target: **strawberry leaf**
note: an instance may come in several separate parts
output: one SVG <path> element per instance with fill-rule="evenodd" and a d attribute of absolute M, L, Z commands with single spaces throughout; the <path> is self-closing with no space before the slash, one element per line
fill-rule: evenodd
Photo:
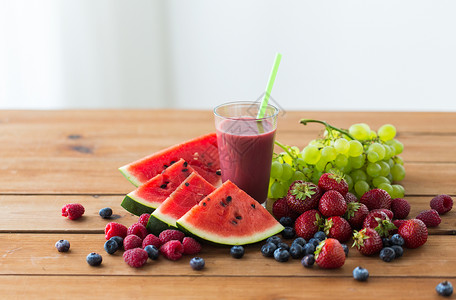
<path fill-rule="evenodd" d="M 291 191 L 291 195 L 295 196 L 297 200 L 304 200 L 308 198 L 310 198 L 316 193 L 315 188 L 314 186 L 310 186 L 306 184 L 298 183 L 296 183 L 293 187 Z"/>

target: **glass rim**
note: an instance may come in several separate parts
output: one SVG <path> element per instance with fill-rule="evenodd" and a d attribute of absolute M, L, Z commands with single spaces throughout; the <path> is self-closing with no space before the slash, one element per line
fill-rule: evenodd
<path fill-rule="evenodd" d="M 232 101 L 230 102 L 224 103 L 217 106 L 213 109 L 213 112 L 215 116 L 225 119 L 232 120 L 242 120 L 241 116 L 237 117 L 228 117 L 220 115 L 217 111 L 220 108 L 225 106 L 237 104 L 240 105 L 249 105 L 256 104 L 261 107 L 261 102 L 243 101 Z M 256 118 L 256 117 L 252 120 L 267 120 L 273 118 L 275 118 L 279 113 L 279 109 L 275 106 L 269 103 L 268 103 L 266 108 L 271 108 L 275 111 L 272 115 L 263 117 L 264 118 Z"/>

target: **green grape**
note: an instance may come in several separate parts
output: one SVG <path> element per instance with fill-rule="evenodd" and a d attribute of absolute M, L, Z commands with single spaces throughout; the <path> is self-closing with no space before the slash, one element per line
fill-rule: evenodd
<path fill-rule="evenodd" d="M 331 162 L 327 162 L 329 163 L 326 163 L 324 170 L 324 172 L 330 172 L 334 167 L 332 163 Z"/>
<path fill-rule="evenodd" d="M 390 158 L 390 160 L 389 158 L 387 162 L 391 170 L 391 167 L 393 167 L 395 163 L 394 164 L 394 160 Z"/>
<path fill-rule="evenodd" d="M 393 184 L 392 186 L 393 190 L 393 194 L 396 196 L 393 198 L 403 198 L 405 194 L 405 191 L 402 185 L 397 184 Z"/>
<path fill-rule="evenodd" d="M 390 168 L 389 164 L 385 161 L 381 161 L 377 163 L 380 165 L 381 169 L 380 175 L 383 176 L 387 176 L 390 172 Z"/>
<path fill-rule="evenodd" d="M 371 130 L 370 129 L 369 135 L 369 139 L 372 140 L 376 139 L 377 137 L 377 133 L 375 131 Z"/>
<path fill-rule="evenodd" d="M 281 179 L 284 181 L 287 181 L 291 179 L 293 175 L 294 171 L 292 167 L 287 163 L 283 163 L 282 166 L 283 170 Z"/>
<path fill-rule="evenodd" d="M 305 166 L 306 165 L 305 161 L 301 158 L 297 158 L 296 162 L 297 166 L 301 168 Z"/>
<path fill-rule="evenodd" d="M 307 167 L 305 168 L 304 168 L 300 171 L 308 178 L 310 178 L 312 175 L 312 169 L 311 169 Z"/>
<path fill-rule="evenodd" d="M 354 189 L 357 195 L 360 197 L 365 193 L 370 190 L 369 184 L 365 181 L 361 180 L 362 181 L 357 181 L 354 185 Z"/>
<path fill-rule="evenodd" d="M 374 143 L 370 145 L 368 149 L 369 152 L 376 152 L 379 158 L 378 160 L 383 160 L 383 159 L 385 156 L 385 148 L 379 143 Z"/>
<path fill-rule="evenodd" d="M 283 172 L 283 168 L 281 163 L 277 161 L 273 161 L 271 165 L 271 169 L 270 176 L 273 178 L 278 179 L 282 177 Z"/>
<path fill-rule="evenodd" d="M 347 156 L 342 154 L 338 154 L 334 162 L 335 162 L 335 165 L 339 168 L 341 168 L 347 165 L 348 163 L 348 158 Z"/>
<path fill-rule="evenodd" d="M 285 186 L 283 183 L 276 181 L 274 181 L 270 189 L 272 198 L 281 198 L 285 195 L 287 191 Z"/>
<path fill-rule="evenodd" d="M 370 130 L 369 126 L 366 125 L 368 124 L 354 124 L 350 126 L 349 131 L 350 135 L 354 137 L 356 139 L 362 141 L 368 139 L 370 134 Z"/>
<path fill-rule="evenodd" d="M 368 163 L 366 170 L 366 172 L 369 176 L 374 177 L 375 177 L 379 176 L 382 169 L 380 165 L 377 163 Z"/>
<path fill-rule="evenodd" d="M 396 164 L 404 165 L 404 163 L 403 159 L 399 156 L 395 156 L 394 160 Z"/>
<path fill-rule="evenodd" d="M 405 170 L 403 166 L 399 164 L 395 164 L 391 169 L 391 174 L 393 178 L 393 181 L 400 181 L 404 179 L 405 175 Z"/>
<path fill-rule="evenodd" d="M 347 164 L 347 165 L 340 168 L 339 169 L 345 174 L 349 174 L 352 170 L 351 164 Z"/>
<path fill-rule="evenodd" d="M 302 157 L 306 164 L 310 164 L 313 165 L 317 163 L 320 159 L 321 158 L 321 154 L 319 149 L 317 146 L 311 145 L 309 145 L 305 147 L 302 152 Z"/>
<path fill-rule="evenodd" d="M 379 128 L 378 133 L 379 138 L 383 141 L 388 141 L 394 139 L 396 135 L 396 127 L 390 124 L 385 124 Z"/>
<path fill-rule="evenodd" d="M 306 181 L 307 179 L 303 172 L 299 171 L 295 171 L 292 177 L 292 180 L 291 181 L 293 182 L 297 180 L 302 180 Z"/>
<path fill-rule="evenodd" d="M 384 160 L 388 160 L 389 159 L 393 156 L 394 156 L 394 153 L 393 148 L 388 145 L 384 144 L 386 145 L 383 145 L 384 149 L 385 149 L 385 153 Z"/>
<path fill-rule="evenodd" d="M 343 138 L 338 138 L 334 143 L 334 147 L 338 153 L 343 154 L 347 154 L 349 150 L 350 146 L 349 142 L 347 139 Z"/>
<path fill-rule="evenodd" d="M 392 195 L 391 194 L 393 190 L 392 186 L 390 184 L 386 183 L 383 183 L 379 184 L 378 188 L 381 189 L 385 190 L 388 194 Z"/>
<path fill-rule="evenodd" d="M 312 178 L 312 182 L 317 185 L 318 185 L 318 182 L 320 178 L 323 173 L 323 172 L 316 170 L 313 173 Z"/>
<path fill-rule="evenodd" d="M 350 160 L 349 160 L 351 164 L 353 169 L 357 169 L 362 168 L 365 162 L 365 156 L 363 155 L 358 155 L 360 156 L 350 157 Z"/>
<path fill-rule="evenodd" d="M 337 155 L 337 153 L 333 146 L 325 146 L 321 151 L 321 158 L 327 161 L 331 161 L 335 159 Z"/>
<path fill-rule="evenodd" d="M 393 180 L 393 176 L 391 174 L 391 173 L 387 175 L 386 177 L 391 183 Z"/>
<path fill-rule="evenodd" d="M 322 159 L 320 159 L 317 163 L 316 165 L 315 163 L 315 169 L 322 172 L 324 171 L 327 163 L 328 162 Z"/>
<path fill-rule="evenodd" d="M 299 147 L 295 146 L 292 146 L 291 149 L 293 151 L 289 151 L 293 154 L 295 155 L 299 155 L 297 154 L 301 152 L 300 151 Z"/>
<path fill-rule="evenodd" d="M 404 147 L 402 143 L 399 141 L 395 139 L 388 141 L 387 144 L 393 147 L 395 151 L 395 155 L 401 154 L 403 150 Z"/>
<path fill-rule="evenodd" d="M 291 165 L 293 164 L 293 160 L 291 156 L 284 152 L 283 152 L 281 156 L 283 160 L 284 163 Z"/>
<path fill-rule="evenodd" d="M 373 186 L 378 188 L 378 187 L 381 183 L 385 183 L 389 184 L 391 183 L 386 177 L 382 176 L 378 176 L 374 178 L 373 177 L 372 182 Z"/>
<path fill-rule="evenodd" d="M 345 173 L 344 178 L 348 185 L 349 190 L 352 190 L 353 188 L 353 180 L 350 175 L 346 174 Z"/>
<path fill-rule="evenodd" d="M 377 152 L 371 151 L 370 150 L 367 154 L 368 161 L 372 163 L 374 163 L 378 161 L 379 159 L 379 154 L 378 156 Z"/>
<path fill-rule="evenodd" d="M 359 141 L 355 140 L 352 140 L 348 142 L 350 147 L 348 152 L 349 156 L 354 157 L 361 155 L 363 152 L 363 146 Z"/>
<path fill-rule="evenodd" d="M 350 175 L 352 178 L 354 182 L 362 181 L 366 181 L 367 180 L 367 176 L 365 172 L 363 170 L 359 169 L 358 169 L 351 172 Z"/>

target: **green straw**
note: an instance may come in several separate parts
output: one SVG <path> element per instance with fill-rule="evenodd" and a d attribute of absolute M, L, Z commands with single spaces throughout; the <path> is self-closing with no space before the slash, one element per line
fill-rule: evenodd
<path fill-rule="evenodd" d="M 282 56 L 279 52 L 276 55 L 274 64 L 270 74 L 265 94 L 263 100 L 262 100 L 260 108 L 257 115 L 257 119 L 260 119 L 264 117 L 267 106 L 268 105 L 269 97 L 271 93 L 272 89 L 278 70 Z"/>

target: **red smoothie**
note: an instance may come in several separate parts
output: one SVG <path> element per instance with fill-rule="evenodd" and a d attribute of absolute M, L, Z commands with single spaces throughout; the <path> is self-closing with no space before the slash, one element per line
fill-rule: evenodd
<path fill-rule="evenodd" d="M 222 173 L 222 181 L 230 180 L 260 203 L 266 202 L 270 173 L 271 162 L 273 153 L 274 141 L 276 129 L 269 121 L 263 119 L 262 123 L 251 118 L 241 118 L 224 120 L 216 127 L 219 154 Z"/>

